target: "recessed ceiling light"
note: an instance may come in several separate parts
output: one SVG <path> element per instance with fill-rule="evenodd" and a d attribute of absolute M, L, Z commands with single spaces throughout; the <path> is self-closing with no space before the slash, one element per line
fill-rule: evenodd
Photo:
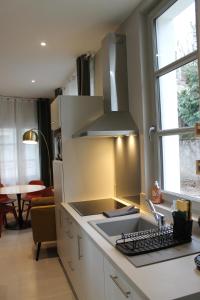
<path fill-rule="evenodd" d="M 47 46 L 46 45 L 46 42 L 42 42 L 39 44 L 43 47 Z"/>
<path fill-rule="evenodd" d="M 35 83 L 37 81 L 35 80 L 31 80 L 32 83 Z"/>

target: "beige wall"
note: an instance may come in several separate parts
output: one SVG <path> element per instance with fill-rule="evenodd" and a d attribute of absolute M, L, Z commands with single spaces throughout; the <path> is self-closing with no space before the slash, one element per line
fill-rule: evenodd
<path fill-rule="evenodd" d="M 97 199 L 109 197 L 113 197 L 115 189 L 115 170 L 114 159 L 113 138 L 71 138 L 73 134 L 83 127 L 89 122 L 103 114 L 103 97 L 77 96 L 59 96 L 60 104 L 61 125 L 62 139 L 63 159 L 64 181 L 64 188 L 65 202 Z"/>
<path fill-rule="evenodd" d="M 78 201 L 98 199 L 110 197 L 114 196 L 115 179 L 114 172 L 114 166 L 113 143 L 112 139 L 107 138 L 97 139 L 93 138 L 89 139 L 80 138 L 78 139 L 70 139 L 66 140 L 63 146 L 64 158 L 65 182 L 64 181 L 65 197 L 65 201 L 69 202 L 72 201 Z"/>
<path fill-rule="evenodd" d="M 115 171 L 116 193 L 117 196 L 130 196 L 137 195 L 141 192 L 140 179 L 140 168 L 139 145 L 139 138 L 135 136 L 128 137 L 120 137 L 116 138 L 114 142 L 115 156 Z"/>

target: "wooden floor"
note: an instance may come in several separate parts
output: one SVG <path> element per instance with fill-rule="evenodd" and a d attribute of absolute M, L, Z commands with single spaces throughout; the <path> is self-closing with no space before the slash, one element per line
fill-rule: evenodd
<path fill-rule="evenodd" d="M 60 264 L 57 255 L 56 257 L 55 245 L 50 245 L 41 248 L 41 257 L 37 263 L 35 260 L 35 247 L 32 238 L 31 228 L 26 230 L 18 231 L 4 230 L 0 239 L 0 300 L 75 300 L 65 275 Z"/>

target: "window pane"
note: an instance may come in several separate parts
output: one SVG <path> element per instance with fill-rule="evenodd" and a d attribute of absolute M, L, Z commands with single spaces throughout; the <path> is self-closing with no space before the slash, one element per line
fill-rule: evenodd
<path fill-rule="evenodd" d="M 200 140 L 195 138 L 193 134 L 185 134 L 181 135 L 177 135 L 169 136 L 162 137 L 163 172 L 164 186 L 163 185 L 164 190 L 183 194 L 198 197 L 200 198 L 200 176 L 196 174 L 196 160 L 200 160 Z"/>
<path fill-rule="evenodd" d="M 156 55 L 158 62 L 158 68 L 161 68 L 174 61 L 192 52 L 197 49 L 196 27 L 195 8 L 195 0 L 179 0 L 167 10 L 159 17 L 156 20 L 157 51 Z"/>
<path fill-rule="evenodd" d="M 160 94 L 161 125 L 161 129 L 169 129 L 183 127 L 191 127 L 200 120 L 199 104 L 200 100 L 199 89 L 198 66 L 197 61 L 194 61 L 179 68 L 159 78 Z"/>

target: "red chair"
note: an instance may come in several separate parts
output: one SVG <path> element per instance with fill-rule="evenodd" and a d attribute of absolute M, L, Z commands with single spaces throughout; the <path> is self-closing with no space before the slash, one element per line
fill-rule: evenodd
<path fill-rule="evenodd" d="M 42 196 L 42 194 L 43 190 L 39 191 L 33 192 L 30 193 L 27 193 L 22 201 L 22 211 L 24 211 L 24 205 L 26 204 L 28 205 L 27 210 L 26 217 L 26 221 L 27 223 L 31 207 L 31 202 L 33 198 L 43 197 Z M 41 180 L 33 180 L 28 183 L 31 185 L 44 185 L 44 182 Z"/>
<path fill-rule="evenodd" d="M 12 213 L 14 216 L 17 223 L 17 215 L 14 203 L 17 200 L 15 199 L 10 199 L 7 194 L 3 194 L 1 195 L 0 196 L 0 238 L 1 236 L 2 227 L 5 223 L 7 226 L 7 221 L 6 214 L 8 213 Z M 0 187 L 4 187 L 4 185 L 0 183 Z M 10 204 L 12 205 L 9 205 Z"/>
<path fill-rule="evenodd" d="M 42 197 L 47 197 L 54 196 L 54 193 L 51 187 L 49 187 L 45 188 L 45 189 L 41 191 Z"/>
<path fill-rule="evenodd" d="M 10 199 L 7 194 L 0 194 L 0 205 L 12 204 L 13 207 L 14 205 L 14 201 L 15 203 L 16 199 Z M 0 184 L 0 188 L 4 187 L 4 186 L 1 182 Z"/>

